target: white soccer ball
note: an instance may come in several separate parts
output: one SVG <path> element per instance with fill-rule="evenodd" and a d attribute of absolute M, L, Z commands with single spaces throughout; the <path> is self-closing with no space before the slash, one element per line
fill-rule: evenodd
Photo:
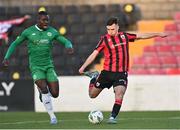
<path fill-rule="evenodd" d="M 91 111 L 88 116 L 89 122 L 94 123 L 92 124 L 97 124 L 101 123 L 103 119 L 103 115 L 101 111 L 97 110 L 93 110 L 95 111 Z"/>

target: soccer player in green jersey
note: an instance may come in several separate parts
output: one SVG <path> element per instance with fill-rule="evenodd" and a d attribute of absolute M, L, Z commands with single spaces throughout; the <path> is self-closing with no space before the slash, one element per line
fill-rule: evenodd
<path fill-rule="evenodd" d="M 20 36 L 10 45 L 3 61 L 3 67 L 7 67 L 9 63 L 9 59 L 12 53 L 14 52 L 15 48 L 26 40 L 28 41 L 28 45 L 29 65 L 30 70 L 32 74 L 33 79 L 39 90 L 42 96 L 42 101 L 50 117 L 50 123 L 53 124 L 57 124 L 57 119 L 53 111 L 51 99 L 50 95 L 51 96 L 55 98 L 59 96 L 59 85 L 56 73 L 54 69 L 54 67 L 51 54 L 52 45 L 52 41 L 55 40 L 64 45 L 67 50 L 68 53 L 71 54 L 73 53 L 73 48 L 71 42 L 64 37 L 60 35 L 58 31 L 52 27 L 48 26 L 49 20 L 49 16 L 46 11 L 42 11 L 38 13 L 37 22 L 37 24 L 28 28 L 24 30 Z"/>

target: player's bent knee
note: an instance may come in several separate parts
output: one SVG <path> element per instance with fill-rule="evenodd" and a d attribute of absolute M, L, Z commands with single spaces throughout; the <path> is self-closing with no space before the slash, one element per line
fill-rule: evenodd
<path fill-rule="evenodd" d="M 53 93 L 52 96 L 53 98 L 57 98 L 59 95 L 59 93 Z"/>
<path fill-rule="evenodd" d="M 89 92 L 89 97 L 92 98 L 96 98 L 98 96 L 96 94 L 90 93 Z"/>

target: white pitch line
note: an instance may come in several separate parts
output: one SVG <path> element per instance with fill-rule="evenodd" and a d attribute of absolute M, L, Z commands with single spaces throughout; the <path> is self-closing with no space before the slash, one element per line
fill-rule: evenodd
<path fill-rule="evenodd" d="M 180 117 L 171 117 L 167 118 L 120 118 L 116 120 L 168 120 L 166 119 L 175 120 L 179 120 L 180 118 Z M 11 125 L 16 124 L 32 124 L 36 123 L 34 124 L 41 123 L 48 123 L 49 121 L 50 120 L 45 120 L 43 121 L 27 121 L 15 122 L 9 123 L 11 122 L 4 122 L 0 123 L 0 125 L 10 125 L 13 124 Z M 76 122 L 88 121 L 88 119 L 82 119 L 80 120 L 60 120 L 57 122 L 73 122 L 71 121 Z M 103 120 L 106 121 L 106 119 Z"/>

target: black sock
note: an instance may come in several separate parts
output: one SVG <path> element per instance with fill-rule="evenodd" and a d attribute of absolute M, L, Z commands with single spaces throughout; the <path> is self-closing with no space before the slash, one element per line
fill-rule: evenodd
<path fill-rule="evenodd" d="M 116 118 L 116 117 L 118 114 L 120 110 L 121 106 L 121 104 L 114 104 L 111 115 L 112 117 Z"/>
<path fill-rule="evenodd" d="M 96 82 L 96 78 L 92 78 L 90 81 L 90 84 L 94 84 Z"/>

